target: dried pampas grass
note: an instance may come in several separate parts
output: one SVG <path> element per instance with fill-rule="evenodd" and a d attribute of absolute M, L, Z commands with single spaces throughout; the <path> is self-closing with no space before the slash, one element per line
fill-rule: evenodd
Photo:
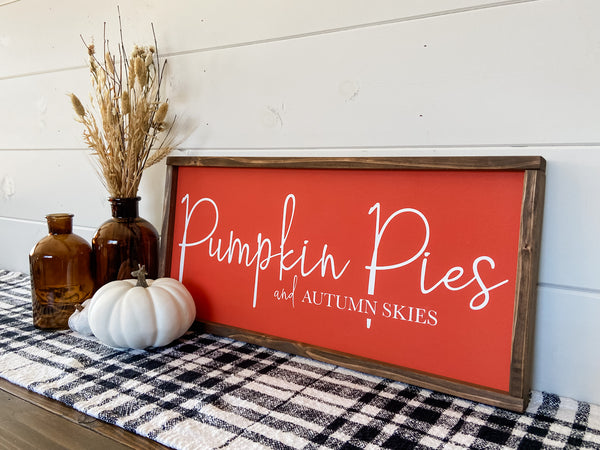
<path fill-rule="evenodd" d="M 135 46 L 130 56 L 126 54 L 121 33 L 121 39 L 116 56 L 112 54 L 105 36 L 102 60 L 97 57 L 95 45 L 83 43 L 87 46 L 93 92 L 91 96 L 92 108 L 86 108 L 75 94 L 70 94 L 72 105 L 76 115 L 76 120 L 84 125 L 83 139 L 97 159 L 99 172 L 102 180 L 111 197 L 118 198 L 136 197 L 143 171 L 166 157 L 175 147 L 172 133 L 175 119 L 167 121 L 168 101 L 160 99 L 161 84 L 167 61 L 161 64 L 157 49 L 153 26 L 154 46 L 141 47 Z"/>

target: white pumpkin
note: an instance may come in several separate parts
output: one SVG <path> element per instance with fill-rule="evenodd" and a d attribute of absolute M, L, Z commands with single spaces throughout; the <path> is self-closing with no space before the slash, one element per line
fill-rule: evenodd
<path fill-rule="evenodd" d="M 145 279 L 145 272 L 142 267 L 132 274 L 139 278 L 133 279 L 113 281 L 103 286 L 96 292 L 87 306 L 80 312 L 79 323 L 82 332 L 86 331 L 84 322 L 85 312 L 92 333 L 101 341 L 111 347 L 141 349 L 149 347 L 160 347 L 168 344 L 180 337 L 188 330 L 195 319 L 196 310 L 192 296 L 182 283 L 172 278 L 160 278 L 155 280 Z"/>
<path fill-rule="evenodd" d="M 93 334 L 89 325 L 88 316 L 88 309 L 87 307 L 91 301 L 91 299 L 87 299 L 80 305 L 76 305 L 76 309 L 73 313 L 68 320 L 68 325 L 70 329 L 78 332 L 84 335 L 91 335 Z"/>

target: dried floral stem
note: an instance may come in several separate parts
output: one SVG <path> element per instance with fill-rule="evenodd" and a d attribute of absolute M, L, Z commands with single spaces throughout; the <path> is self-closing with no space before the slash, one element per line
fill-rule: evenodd
<path fill-rule="evenodd" d="M 91 79 L 94 90 L 91 100 L 94 111 L 86 108 L 75 94 L 70 94 L 73 107 L 77 116 L 76 120 L 84 125 L 83 139 L 86 144 L 97 158 L 99 171 L 102 179 L 111 197 L 136 197 L 144 170 L 166 157 L 175 148 L 172 131 L 175 120 L 167 120 L 168 101 L 161 101 L 160 93 L 166 62 L 161 64 L 156 45 L 156 36 L 152 25 L 154 46 L 142 47 L 135 46 L 129 58 L 124 48 L 120 12 L 119 14 L 120 42 L 118 48 L 118 58 L 112 53 L 104 30 L 104 40 L 102 62 L 97 58 L 94 45 L 83 42 L 88 50 Z"/>

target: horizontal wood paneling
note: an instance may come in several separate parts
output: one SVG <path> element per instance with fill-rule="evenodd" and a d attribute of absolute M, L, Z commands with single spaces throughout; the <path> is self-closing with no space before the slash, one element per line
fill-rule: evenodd
<path fill-rule="evenodd" d="M 546 196 L 542 237 L 540 277 L 541 282 L 578 288 L 600 290 L 600 279 L 597 275 L 597 268 L 600 264 L 600 240 L 595 238 L 600 227 L 600 208 L 595 207 L 596 199 L 591 193 L 600 191 L 600 146 L 584 147 L 489 148 L 437 149 L 324 149 L 285 151 L 221 151 L 211 150 L 185 153 L 189 154 L 225 156 L 247 155 L 268 156 L 411 156 L 542 155 L 547 161 Z M 44 216 L 50 212 L 67 211 L 75 214 L 75 224 L 95 228 L 110 215 L 107 196 L 96 174 L 86 151 L 8 151 L 0 152 L 0 216 L 44 222 Z M 162 225 L 162 210 L 165 169 L 163 164 L 148 170 L 142 181 L 140 213 L 159 229 Z M 47 180 L 42 190 L 35 180 Z"/>
<path fill-rule="evenodd" d="M 596 292 L 586 292 L 540 286 L 539 291 L 534 356 L 534 373 L 533 384 L 536 389 L 542 388 L 548 392 L 560 392 L 565 396 L 577 399 L 584 398 L 591 403 L 600 404 L 600 392 L 598 388 L 598 377 L 600 373 L 600 348 L 598 344 L 598 317 L 600 317 L 600 295 Z"/>
<path fill-rule="evenodd" d="M 170 73 L 165 86 L 177 113 L 195 130 L 183 144 L 187 148 L 221 148 L 358 147 L 444 145 L 508 145 L 600 142 L 600 91 L 595 88 L 600 77 L 600 65 L 590 63 L 600 59 L 600 38 L 592 32 L 596 25 L 592 17 L 600 15 L 600 3 L 577 1 L 591 10 L 584 16 L 573 12 L 572 3 L 550 0 L 468 12 L 342 32 L 169 57 Z M 12 105 L 0 111 L 0 148 L 82 148 L 81 128 L 75 123 L 66 93 L 73 91 L 85 100 L 89 91 L 87 70 L 80 69 L 3 81 L 2 103 Z M 568 33 L 555 32 L 567 26 L 573 31 Z"/>
<path fill-rule="evenodd" d="M 150 43 L 153 39 L 150 24 L 154 22 L 161 53 L 190 52 L 217 47 L 244 45 L 255 42 L 361 26 L 374 23 L 413 20 L 431 15 L 459 13 L 466 10 L 531 0 L 500 1 L 496 0 L 429 0 L 425 2 L 418 0 L 378 0 L 367 2 L 360 0 L 305 0 L 300 2 L 292 0 L 257 0 L 250 2 L 239 0 L 176 0 L 167 2 L 160 0 L 129 0 L 125 3 L 117 0 L 105 0 L 83 8 L 78 0 L 62 0 L 58 2 L 48 2 L 44 0 L 28 0 L 5 7 L 0 15 L 0 58 L 11 63 L 0 66 L 0 78 L 47 71 L 61 70 L 71 67 L 85 65 L 87 56 L 80 39 L 80 34 L 90 43 L 94 37 L 99 44 L 104 32 L 103 22 L 107 22 L 107 37 L 114 43 L 119 42 L 117 8 L 120 4 L 125 41 L 127 45 Z M 52 36 L 52 39 L 21 39 L 25 23 L 28 30 L 35 30 L 41 36 Z"/>
<path fill-rule="evenodd" d="M 174 110 L 180 118 L 183 154 L 231 156 L 389 156 L 540 155 L 547 159 L 546 197 L 542 239 L 534 388 L 600 403 L 596 361 L 600 359 L 594 345 L 600 334 L 588 317 L 596 317 L 600 299 L 600 241 L 596 238 L 600 217 L 594 194 L 600 191 L 600 39 L 600 3 L 596 0 L 543 0 L 521 1 L 461 0 L 377 0 L 373 2 L 328 0 L 283 1 L 132 0 L 125 3 L 112 0 L 81 6 L 79 1 L 22 0 L 0 6 L 0 237 L 0 267 L 28 272 L 27 255 L 34 243 L 47 232 L 43 215 L 65 209 L 75 214 L 76 231 L 88 238 L 109 213 L 106 195 L 91 166 L 67 94 L 74 91 L 85 101 L 90 90 L 85 51 L 78 35 L 101 42 L 104 21 L 108 21 L 110 40 L 116 42 L 116 5 L 120 3 L 126 42 L 147 44 L 151 41 L 150 21 L 155 24 L 161 52 L 169 55 L 169 72 L 165 85 Z M 160 229 L 165 165 L 148 171 L 143 182 L 141 214 Z"/>
<path fill-rule="evenodd" d="M 0 234 L 1 238 L 0 265 L 3 269 L 12 270 L 17 270 L 24 273 L 29 273 L 29 253 L 38 241 L 48 234 L 48 230 L 47 226 L 44 222 L 28 221 L 20 219 L 9 219 L 4 217 L 0 217 Z M 73 232 L 91 242 L 95 229 L 78 227 L 75 221 Z"/>
<path fill-rule="evenodd" d="M 191 147 L 255 148 L 296 146 L 317 147 L 512 144 L 582 142 L 599 142 L 600 95 L 595 87 L 600 74 L 597 66 L 585 66 L 590 57 L 599 58 L 599 47 L 586 31 L 595 27 L 594 21 L 577 20 L 578 31 L 568 35 L 555 33 L 572 13 L 566 2 L 536 2 L 494 10 L 486 10 L 353 31 L 351 46 L 347 32 L 205 54 L 202 62 L 185 57 L 171 59 L 173 72 L 198 74 L 196 78 L 182 80 L 179 89 L 189 95 L 189 103 L 197 105 L 195 112 L 198 129 L 185 144 Z M 600 3 L 590 6 L 600 12 Z"/>
<path fill-rule="evenodd" d="M 90 91 L 89 74 L 85 68 L 57 73 L 47 73 L 34 76 L 17 78 L 0 81 L 0 103 L 7 106 L 0 109 L 0 149 L 52 149 L 83 148 L 82 126 L 75 121 L 75 117 L 68 94 L 72 92 L 77 93 L 87 105 Z"/>
<path fill-rule="evenodd" d="M 45 223 L 45 216 L 50 213 L 67 212 L 75 214 L 74 224 L 85 227 L 96 228 L 111 216 L 110 205 L 108 201 L 108 194 L 96 172 L 94 162 L 87 151 L 67 150 L 46 150 L 42 151 L 1 151 L 2 164 L 0 168 L 0 216 L 38 221 Z M 144 198 L 140 203 L 140 215 L 153 223 L 159 230 L 162 218 L 162 200 L 165 176 L 165 161 L 145 171 L 139 194 Z"/>

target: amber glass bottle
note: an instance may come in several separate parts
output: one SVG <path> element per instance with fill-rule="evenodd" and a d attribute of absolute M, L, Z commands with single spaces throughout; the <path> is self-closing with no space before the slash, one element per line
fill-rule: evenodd
<path fill-rule="evenodd" d="M 95 283 L 96 289 L 113 280 L 132 278 L 131 272 L 137 270 L 139 265 L 144 265 L 148 273 L 148 278 L 155 279 L 158 274 L 158 233 L 152 224 L 138 215 L 138 205 L 141 197 L 133 198 L 110 198 L 112 218 L 101 225 L 92 240 L 95 268 Z"/>
<path fill-rule="evenodd" d="M 33 323 L 35 327 L 45 329 L 63 329 L 68 328 L 68 319 L 75 309 L 75 305 L 81 303 L 92 295 L 94 286 L 92 268 L 92 250 L 88 242 L 82 238 L 72 233 L 72 214 L 61 214 L 46 215 L 49 234 L 38 242 L 31 251 L 29 256 L 32 291 L 32 301 Z"/>

